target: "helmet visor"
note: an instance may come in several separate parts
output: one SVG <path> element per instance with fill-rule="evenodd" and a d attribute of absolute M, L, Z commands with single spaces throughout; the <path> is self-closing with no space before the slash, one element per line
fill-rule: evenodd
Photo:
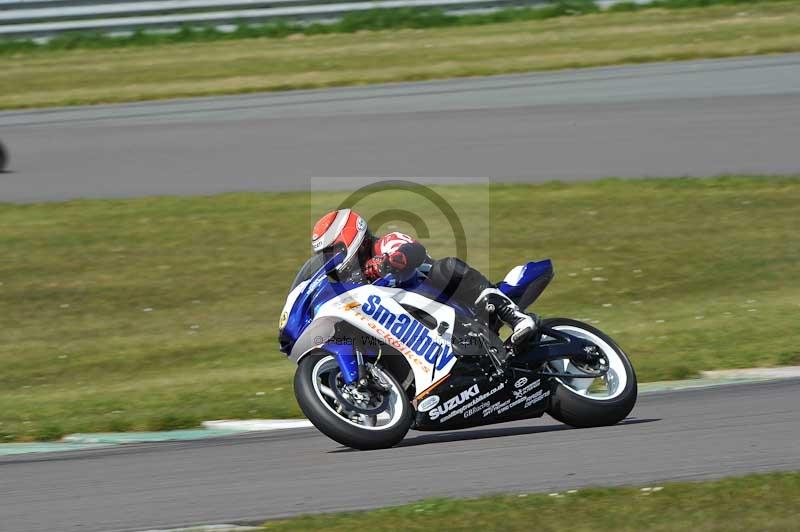
<path fill-rule="evenodd" d="M 324 263 L 326 263 L 338 254 L 347 252 L 346 246 L 342 243 L 335 243 L 331 246 L 329 246 L 317 252 L 317 255 L 321 256 Z"/>

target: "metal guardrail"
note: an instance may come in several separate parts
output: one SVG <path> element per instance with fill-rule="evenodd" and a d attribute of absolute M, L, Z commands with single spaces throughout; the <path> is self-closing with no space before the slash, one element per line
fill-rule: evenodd
<path fill-rule="evenodd" d="M 185 25 L 198 26 L 217 26 L 229 24 L 252 24 L 276 19 L 319 20 L 334 20 L 348 13 L 377 9 L 418 8 L 438 7 L 451 12 L 497 9 L 541 3 L 546 0 L 388 0 L 366 1 L 318 0 L 20 0 L 0 0 L 0 38 L 43 37 L 65 32 L 87 31 L 117 32 L 155 28 L 177 28 Z"/>

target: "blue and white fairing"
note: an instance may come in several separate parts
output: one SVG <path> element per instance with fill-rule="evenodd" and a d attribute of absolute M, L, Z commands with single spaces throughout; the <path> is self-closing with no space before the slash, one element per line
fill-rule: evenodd
<path fill-rule="evenodd" d="M 413 371 L 416 396 L 447 376 L 456 362 L 452 341 L 455 320 L 459 317 L 471 317 L 471 311 L 434 300 L 435 295 L 426 292 L 424 286 L 404 283 L 402 288 L 392 287 L 392 279 L 382 279 L 373 284 L 331 282 L 327 274 L 341 261 L 341 255 L 333 258 L 307 280 L 298 283 L 288 296 L 280 319 L 279 334 L 281 350 L 297 363 L 306 355 L 317 350 L 327 351 L 334 355 L 340 367 L 344 381 L 350 383 L 358 379 L 358 361 L 353 346 L 353 339 L 336 338 L 336 323 L 346 322 L 369 338 L 377 340 L 376 344 L 393 348 L 384 352 L 403 355 Z M 552 277 L 552 264 L 548 261 L 532 262 L 512 270 L 498 287 L 523 308 L 529 305 L 541 292 Z M 421 309 L 435 320 L 435 324 L 423 324 L 408 312 L 406 308 Z M 379 354 L 377 350 L 365 353 L 368 358 Z"/>
<path fill-rule="evenodd" d="M 554 272 L 551 260 L 547 259 L 542 261 L 532 262 L 513 268 L 507 275 L 504 280 L 497 285 L 500 290 L 517 304 L 523 310 L 532 304 L 539 296 L 553 278 Z"/>
<path fill-rule="evenodd" d="M 453 308 L 416 293 L 404 289 L 374 284 L 352 284 L 331 282 L 325 273 L 334 267 L 333 259 L 309 279 L 298 284 L 289 295 L 281 316 L 280 335 L 281 349 L 296 363 L 305 355 L 317 350 L 326 350 L 336 357 L 346 383 L 358 379 L 358 365 L 352 339 L 335 338 L 335 325 L 340 322 L 346 322 L 369 338 L 377 340 L 376 345 L 389 346 L 391 350 L 383 349 L 385 355 L 398 353 L 404 357 L 413 371 L 416 391 L 420 393 L 448 375 L 456 361 L 451 342 L 455 313 Z M 425 325 L 409 313 L 404 307 L 422 309 L 437 322 L 435 326 Z"/>
<path fill-rule="evenodd" d="M 332 258 L 326 263 L 307 280 L 299 282 L 290 292 L 281 314 L 279 326 L 279 339 L 282 351 L 288 355 L 292 352 L 296 344 L 311 323 L 322 305 L 350 289 L 361 285 L 357 284 L 331 283 L 327 277 L 327 272 L 332 271 L 342 260 L 341 254 Z"/>

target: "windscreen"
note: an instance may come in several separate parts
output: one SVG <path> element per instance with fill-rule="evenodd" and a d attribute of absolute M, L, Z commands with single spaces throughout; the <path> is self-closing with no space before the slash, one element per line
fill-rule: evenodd
<path fill-rule="evenodd" d="M 291 286 L 289 292 L 293 290 L 301 283 L 311 278 L 326 262 L 324 254 L 315 254 L 306 261 L 300 269 Z M 366 282 L 366 281 L 357 262 L 353 261 L 353 267 L 347 268 L 343 271 L 337 272 L 331 274 L 331 280 L 336 282 L 353 283 L 361 284 Z"/>
<path fill-rule="evenodd" d="M 324 264 L 324 260 L 322 255 L 317 254 L 309 258 L 300 269 L 291 285 L 289 292 L 293 290 L 301 283 L 312 277 Z"/>

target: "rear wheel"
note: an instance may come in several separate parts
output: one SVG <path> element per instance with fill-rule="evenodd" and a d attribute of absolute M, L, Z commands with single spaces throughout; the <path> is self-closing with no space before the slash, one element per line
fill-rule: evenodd
<path fill-rule="evenodd" d="M 548 412 L 554 419 L 575 427 L 591 427 L 613 425 L 627 417 L 635 405 L 638 392 L 636 375 L 628 358 L 616 342 L 603 332 L 583 322 L 565 318 L 554 318 L 542 321 L 544 326 L 573 335 L 597 345 L 608 364 L 608 371 L 604 376 L 593 379 L 581 378 L 556 377 Z M 581 374 L 580 368 L 567 359 L 548 363 L 548 369 L 555 372 Z"/>
<path fill-rule="evenodd" d="M 335 358 L 326 352 L 305 356 L 299 363 L 294 380 L 295 395 L 301 409 L 316 428 L 335 441 L 352 448 L 364 450 L 390 447 L 401 441 L 411 426 L 413 419 L 413 412 L 400 384 L 391 373 L 378 366 L 373 367 L 374 375 L 387 388 L 384 392 L 375 388 L 356 390 L 346 386 Z"/>

